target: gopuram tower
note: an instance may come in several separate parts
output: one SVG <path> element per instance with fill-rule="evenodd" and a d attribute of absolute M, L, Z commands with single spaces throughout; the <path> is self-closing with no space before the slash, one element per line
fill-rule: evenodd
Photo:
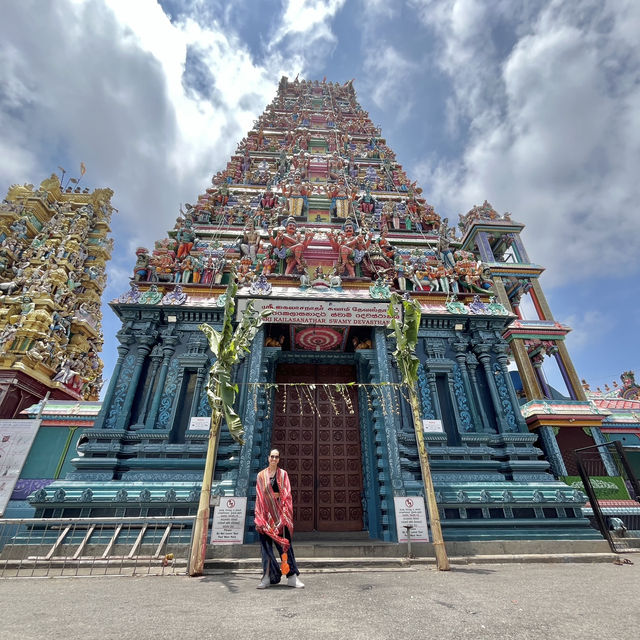
<path fill-rule="evenodd" d="M 63 189 L 58 176 L 52 175 L 36 188 L 32 185 L 12 185 L 0 207 L 0 418 L 12 418 L 50 393 L 51 399 L 72 400 L 97 400 L 102 382 L 102 363 L 98 355 L 102 349 L 101 298 L 106 282 L 105 264 L 111 257 L 112 239 L 108 238 L 109 224 L 113 209 L 110 202 L 113 193 L 110 189 L 82 190 L 72 178 Z"/>
<path fill-rule="evenodd" d="M 277 447 L 292 481 L 297 531 L 366 531 L 371 539 L 397 541 L 394 498 L 424 495 L 412 417 L 386 328 L 390 295 L 394 290 L 412 297 L 423 307 L 417 349 L 422 417 L 445 540 L 597 537 L 583 516 L 584 495 L 555 479 L 522 415 L 508 365 L 511 358 L 525 364 L 524 336 L 509 331 L 517 316 L 507 289 L 513 268 L 504 266 L 500 249 L 506 238 L 527 264 L 518 234 L 522 226 L 487 206 L 474 208 L 462 221 L 463 236 L 427 202 L 417 184 L 409 178 L 357 100 L 353 85 L 284 79 L 276 95 L 227 164 L 195 202 L 182 209 L 174 228 L 152 248 L 138 248 L 130 289 L 110 304 L 122 321 L 118 359 L 96 426 L 81 437 L 74 472 L 31 497 L 37 515 L 45 512 L 106 515 L 182 515 L 195 512 L 204 467 L 209 409 L 205 388 L 212 357 L 201 323 L 221 329 L 226 285 L 231 277 L 238 279 L 237 320 L 251 299 L 257 309 L 272 309 L 246 358 L 234 370 L 238 390 L 237 412 L 244 423 L 244 445 L 237 444 L 223 428 L 215 466 L 214 494 L 249 498 L 244 541 L 255 540 L 252 517 L 256 473 L 265 466 L 269 449 Z"/>

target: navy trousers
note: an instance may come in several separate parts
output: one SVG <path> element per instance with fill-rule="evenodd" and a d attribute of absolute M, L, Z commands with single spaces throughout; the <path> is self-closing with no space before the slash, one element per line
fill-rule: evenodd
<path fill-rule="evenodd" d="M 259 535 L 260 539 L 262 560 L 263 576 L 268 574 L 270 579 L 270 584 L 278 584 L 281 579 L 280 565 L 274 554 L 273 547 L 274 544 L 281 557 L 283 552 L 282 546 L 266 534 L 260 533 Z M 287 554 L 287 559 L 290 569 L 287 577 L 300 574 L 296 562 L 292 546 L 290 544 Z M 291 542 L 291 535 L 288 528 L 284 527 L 284 537 Z"/>

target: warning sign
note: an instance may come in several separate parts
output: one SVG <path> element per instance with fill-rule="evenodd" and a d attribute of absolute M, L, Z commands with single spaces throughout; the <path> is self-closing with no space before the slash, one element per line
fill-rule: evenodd
<path fill-rule="evenodd" d="M 214 508 L 213 522 L 211 534 L 211 544 L 243 544 L 245 519 L 247 503 L 247 497 L 224 496 L 220 498 L 220 504 Z"/>
<path fill-rule="evenodd" d="M 429 537 L 426 516 L 425 502 L 423 496 L 406 496 L 404 497 L 395 497 L 394 500 L 396 521 L 398 536 L 398 542 L 408 542 L 407 526 L 411 526 L 411 542 L 429 542 Z"/>

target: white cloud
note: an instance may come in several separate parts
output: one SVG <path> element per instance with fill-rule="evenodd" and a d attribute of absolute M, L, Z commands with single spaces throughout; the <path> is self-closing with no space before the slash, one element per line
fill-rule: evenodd
<path fill-rule="evenodd" d="M 490 6 L 469 0 L 452 0 L 443 3 L 419 2 L 425 22 L 438 33 L 445 47 L 440 66 L 449 76 L 454 88 L 453 108 L 457 127 L 466 118 L 468 139 L 461 159 L 443 166 L 435 159 L 419 167 L 434 201 L 449 210 L 463 212 L 488 197 L 498 210 L 510 210 L 514 218 L 526 222 L 525 240 L 532 258 L 549 268 L 548 282 L 554 284 L 616 271 L 624 254 L 627 268 L 638 269 L 639 234 L 624 232 L 636 227 L 636 207 L 640 197 L 640 181 L 636 180 L 640 143 L 639 114 L 640 96 L 640 54 L 632 36 L 640 31 L 640 4 L 628 2 L 547 2 L 534 22 L 514 11 L 510 24 L 514 45 L 505 59 L 490 39 L 491 27 L 507 17 L 502 3 L 492 11 Z"/>
<path fill-rule="evenodd" d="M 324 59 L 336 45 L 337 41 L 331 27 L 331 21 L 345 4 L 345 0 L 285 0 L 283 17 L 279 20 L 278 26 L 268 43 L 268 51 L 289 60 L 289 64 L 295 69 L 294 77 L 298 72 L 303 77 L 314 72 L 317 67 L 324 63 Z"/>
<path fill-rule="evenodd" d="M 406 59 L 394 46 L 380 42 L 376 49 L 375 55 L 370 55 L 366 57 L 364 65 L 365 76 L 362 83 L 364 91 L 380 109 L 394 110 L 396 122 L 401 122 L 407 118 L 414 106 L 414 102 L 411 98 L 412 92 L 407 89 L 407 84 L 418 68 L 417 63 Z"/>
<path fill-rule="evenodd" d="M 253 59 L 248 47 L 228 24 L 223 26 L 211 15 L 210 6 L 195 1 L 171 21 L 154 0 L 58 0 L 55 4 L 26 0 L 4 6 L 0 30 L 0 127 L 3 133 L 0 149 L 0 184 L 36 182 L 49 176 L 60 163 L 71 170 L 84 160 L 88 170 L 82 181 L 95 187 L 110 186 L 116 191 L 112 202 L 119 210 L 112 221 L 116 247 L 108 269 L 110 280 L 104 300 L 111 299 L 128 288 L 126 281 L 135 260 L 134 251 L 137 246 L 151 246 L 174 225 L 180 202 L 193 201 L 209 184 L 210 176 L 224 167 L 238 142 L 252 126 L 253 120 L 273 98 L 280 78 L 308 66 L 307 56 L 317 55 L 317 46 L 335 42 L 328 23 L 343 2 L 306 3 L 298 17 L 290 4 L 285 24 L 295 32 L 289 40 L 311 43 L 313 47 L 290 46 L 295 56 L 276 46 L 258 61 Z M 198 63 L 207 75 L 199 84 Z M 107 350 L 114 337 L 106 334 Z"/>

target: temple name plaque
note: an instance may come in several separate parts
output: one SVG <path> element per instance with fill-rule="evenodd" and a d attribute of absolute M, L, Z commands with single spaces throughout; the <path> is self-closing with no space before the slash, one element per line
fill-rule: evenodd
<path fill-rule="evenodd" d="M 267 323 L 318 325 L 343 326 L 388 326 L 390 319 L 388 312 L 389 302 L 382 303 L 346 301 L 308 300 L 310 301 L 267 299 L 254 299 L 254 310 L 259 311 L 269 309 L 272 313 L 263 320 Z M 247 305 L 247 300 L 239 297 L 237 305 L 237 318 L 241 317 Z"/>

